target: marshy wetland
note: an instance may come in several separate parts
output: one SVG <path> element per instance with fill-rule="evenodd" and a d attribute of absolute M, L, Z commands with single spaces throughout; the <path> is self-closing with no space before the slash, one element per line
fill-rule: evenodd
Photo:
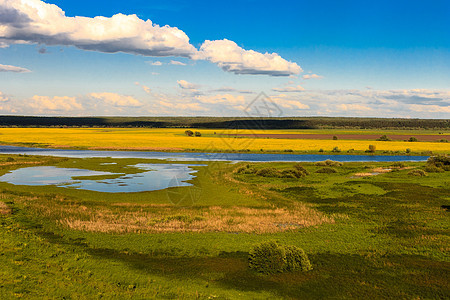
<path fill-rule="evenodd" d="M 445 165 L 420 162 L 240 162 L 231 164 L 223 161 L 176 161 L 180 168 L 195 170 L 184 182 L 190 186 L 180 185 L 158 190 L 122 193 L 93 191 L 54 185 L 31 185 L 0 182 L 1 285 L 0 294 L 2 298 L 24 297 L 29 298 L 130 298 L 137 299 L 160 298 L 233 299 L 302 298 L 308 299 L 331 298 L 447 298 L 450 294 L 447 281 L 450 272 L 448 214 L 450 173 Z M 156 159 L 95 157 L 79 158 L 5 154 L 0 156 L 1 176 L 29 168 L 80 169 L 95 173 L 73 175 L 72 180 L 102 181 L 134 176 L 151 171 L 142 169 L 143 164 L 154 170 L 174 163 Z M 312 270 L 287 272 L 264 275 L 249 268 L 248 258 L 253 246 L 269 241 L 302 248 L 311 260 Z"/>

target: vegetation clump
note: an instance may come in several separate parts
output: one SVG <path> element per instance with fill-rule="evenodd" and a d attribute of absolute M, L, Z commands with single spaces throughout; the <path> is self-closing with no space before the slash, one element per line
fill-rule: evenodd
<path fill-rule="evenodd" d="M 300 172 L 304 174 L 304 176 L 310 175 L 309 174 L 309 172 L 299 163 L 296 164 L 292 167 L 295 167 L 293 168 Z"/>
<path fill-rule="evenodd" d="M 334 147 L 332 150 L 332 152 L 337 153 L 341 152 L 341 151 L 338 147 Z"/>
<path fill-rule="evenodd" d="M 308 271 L 312 269 L 312 266 L 304 250 L 295 246 L 283 246 L 274 241 L 270 241 L 268 242 L 264 242 L 253 247 L 249 254 L 249 267 L 259 273 L 268 274 L 297 271 Z"/>
<path fill-rule="evenodd" d="M 378 141 L 390 141 L 392 140 L 388 138 L 387 135 L 381 135 L 383 136 L 379 136 L 381 137 L 376 140 Z"/>
<path fill-rule="evenodd" d="M 315 165 L 318 166 L 323 166 L 334 167 L 338 167 L 343 166 L 343 163 L 335 161 L 329 160 L 325 160 L 327 161 L 316 162 Z"/>
<path fill-rule="evenodd" d="M 427 176 L 427 174 L 424 170 L 418 169 L 417 170 L 413 170 L 409 172 L 408 171 L 408 175 L 413 176 L 418 176 L 420 177 Z"/>
<path fill-rule="evenodd" d="M 186 136 L 193 136 L 194 134 L 194 132 L 190 130 L 186 130 L 185 133 Z"/>
<path fill-rule="evenodd" d="M 417 142 L 418 140 L 418 139 L 412 136 L 413 137 L 411 137 L 407 140 L 410 142 Z"/>
<path fill-rule="evenodd" d="M 316 171 L 316 173 L 327 173 L 329 174 L 334 173 L 338 173 L 338 172 L 335 168 L 331 167 L 323 167 Z"/>
<path fill-rule="evenodd" d="M 376 149 L 376 146 L 374 145 L 369 145 L 368 149 L 364 152 L 369 153 L 375 153 Z"/>
<path fill-rule="evenodd" d="M 446 155 L 439 155 L 435 156 L 431 156 L 427 161 L 427 165 L 426 170 L 428 172 L 437 172 L 450 171 L 450 157 Z"/>

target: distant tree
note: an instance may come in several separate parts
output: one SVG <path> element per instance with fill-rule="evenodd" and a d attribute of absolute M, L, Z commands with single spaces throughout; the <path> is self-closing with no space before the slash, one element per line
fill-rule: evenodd
<path fill-rule="evenodd" d="M 337 136 L 333 136 L 333 140 L 338 140 L 338 137 Z"/>
<path fill-rule="evenodd" d="M 201 133 L 197 131 L 195 133 L 196 138 L 197 137 L 201 137 Z"/>
<path fill-rule="evenodd" d="M 332 151 L 333 152 L 337 153 L 342 151 L 337 147 L 334 147 Z"/>
<path fill-rule="evenodd" d="M 387 135 L 382 135 L 381 137 L 376 140 L 379 141 L 389 141 L 392 140 L 388 138 Z"/>
<path fill-rule="evenodd" d="M 369 145 L 368 151 L 367 149 L 366 152 L 371 153 L 375 153 L 376 149 L 376 146 L 374 145 Z"/>
<path fill-rule="evenodd" d="M 186 130 L 185 133 L 186 136 L 193 136 L 194 135 L 193 131 L 189 130 Z"/>
<path fill-rule="evenodd" d="M 411 142 L 417 142 L 418 140 L 418 139 L 414 137 L 410 137 L 408 141 Z"/>

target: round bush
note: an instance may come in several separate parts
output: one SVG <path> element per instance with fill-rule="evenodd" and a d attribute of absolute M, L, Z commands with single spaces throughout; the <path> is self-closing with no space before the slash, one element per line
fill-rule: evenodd
<path fill-rule="evenodd" d="M 286 264 L 286 252 L 284 248 L 274 241 L 269 241 L 256 246 L 250 251 L 249 258 L 249 267 L 254 270 L 260 273 L 269 274 L 283 272 L 285 268 Z"/>
<path fill-rule="evenodd" d="M 294 246 L 285 246 L 286 258 L 286 268 L 284 268 L 288 271 L 297 271 L 299 270 L 304 271 L 308 271 L 312 269 L 312 266 L 310 261 L 304 250 L 298 247 Z"/>
<path fill-rule="evenodd" d="M 299 163 L 298 163 L 294 165 L 294 168 L 298 171 L 304 174 L 304 176 L 310 175 L 309 174 L 309 172 Z"/>
<path fill-rule="evenodd" d="M 249 267 L 254 270 L 260 273 L 269 274 L 297 271 L 308 271 L 312 269 L 312 265 L 303 249 L 295 246 L 283 246 L 274 241 L 268 241 L 270 242 L 265 242 L 256 246 L 250 251 L 249 258 Z"/>

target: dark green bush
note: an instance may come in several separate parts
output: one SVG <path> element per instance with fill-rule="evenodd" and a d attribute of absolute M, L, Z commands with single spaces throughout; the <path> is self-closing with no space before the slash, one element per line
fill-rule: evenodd
<path fill-rule="evenodd" d="M 6 162 L 12 162 L 16 160 L 12 157 L 7 157 L 6 160 Z"/>
<path fill-rule="evenodd" d="M 391 163 L 390 167 L 399 168 L 404 168 L 407 166 L 402 162 L 396 162 L 392 164 Z"/>
<path fill-rule="evenodd" d="M 427 173 L 425 171 L 418 169 L 417 170 L 413 170 L 409 172 L 408 171 L 408 175 L 415 176 L 427 176 Z"/>
<path fill-rule="evenodd" d="M 392 141 L 385 135 L 381 135 L 383 136 L 379 136 L 381 137 L 376 140 L 378 141 Z"/>
<path fill-rule="evenodd" d="M 283 247 L 285 248 L 286 258 L 286 268 L 284 268 L 288 271 L 308 271 L 312 269 L 312 266 L 310 261 L 304 250 L 296 246 L 288 246 L 290 245 Z"/>
<path fill-rule="evenodd" d="M 414 137 L 411 137 L 407 140 L 410 142 L 417 142 L 418 140 L 418 139 Z"/>
<path fill-rule="evenodd" d="M 250 251 L 249 256 L 249 267 L 254 270 L 260 273 L 269 274 L 277 273 L 285 271 L 286 261 L 286 252 L 284 248 L 274 241 L 269 241 L 256 246 Z"/>
<path fill-rule="evenodd" d="M 247 165 L 239 167 L 236 170 L 235 168 L 235 173 L 242 174 L 252 174 L 256 173 L 256 170 L 251 165 L 247 164 Z"/>
<path fill-rule="evenodd" d="M 201 137 L 201 133 L 197 131 L 195 133 L 196 138 L 197 137 Z"/>
<path fill-rule="evenodd" d="M 194 135 L 193 131 L 189 130 L 186 130 L 185 133 L 185 135 L 189 136 L 193 136 Z"/>
<path fill-rule="evenodd" d="M 435 165 L 428 165 L 425 167 L 425 171 L 431 173 L 441 173 L 445 171 L 443 168 L 439 167 L 438 167 Z"/>
<path fill-rule="evenodd" d="M 270 241 L 259 244 L 250 251 L 249 258 L 249 267 L 254 270 L 260 273 L 269 274 L 279 273 L 289 271 L 308 271 L 312 269 L 312 266 L 305 252 L 301 248 L 294 246 L 283 246 L 274 241 Z"/>
<path fill-rule="evenodd" d="M 341 152 L 341 151 L 338 147 L 334 147 L 332 150 L 332 152 L 337 153 Z"/>
<path fill-rule="evenodd" d="M 324 167 L 316 171 L 316 173 L 328 173 L 328 174 L 332 173 L 336 173 L 338 172 L 335 168 L 331 167 Z"/>

